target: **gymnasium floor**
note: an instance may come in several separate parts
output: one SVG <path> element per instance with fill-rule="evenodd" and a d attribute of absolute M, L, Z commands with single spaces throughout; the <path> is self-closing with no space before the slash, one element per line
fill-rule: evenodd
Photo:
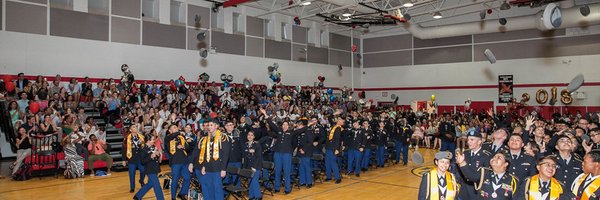
<path fill-rule="evenodd" d="M 361 173 L 361 177 L 345 176 L 341 184 L 335 184 L 331 182 L 318 183 L 310 189 L 303 187 L 299 190 L 295 187 L 290 195 L 284 195 L 282 191 L 274 196 L 264 195 L 264 199 L 372 199 L 384 199 L 413 200 L 417 198 L 419 185 L 421 178 L 413 174 L 427 169 L 423 167 L 432 167 L 434 150 L 420 148 L 420 151 L 426 162 L 421 166 L 417 166 L 410 162 L 408 166 L 395 165 L 381 169 L 371 170 L 365 173 Z M 105 177 L 89 177 L 89 175 L 82 179 L 65 179 L 61 176 L 57 179 L 53 176 L 37 178 L 22 182 L 13 181 L 9 178 L 0 179 L 0 199 L 4 200 L 23 199 L 53 200 L 66 199 L 124 199 L 132 199 L 133 195 L 128 192 L 129 188 L 127 172 L 113 172 L 111 176 Z M 10 162 L 3 162 L 0 166 L 3 176 L 7 173 Z M 151 190 L 143 199 L 155 199 L 154 194 Z M 166 199 L 171 196 L 169 191 L 163 190 Z M 163 172 L 169 171 L 168 165 L 162 165 Z M 136 185 L 136 192 L 140 185 Z"/>

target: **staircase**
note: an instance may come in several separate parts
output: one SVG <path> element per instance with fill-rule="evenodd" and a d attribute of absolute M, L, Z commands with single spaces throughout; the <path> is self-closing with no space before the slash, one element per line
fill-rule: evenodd
<path fill-rule="evenodd" d="M 123 167 L 121 161 L 123 161 L 121 151 L 123 147 L 123 141 L 124 139 L 121 133 L 121 130 L 105 122 L 103 117 L 98 110 L 93 107 L 84 107 L 85 112 L 89 117 L 93 117 L 94 121 L 97 125 L 99 129 L 104 129 L 106 134 L 106 142 L 109 147 L 109 152 L 107 152 L 113 159 L 113 170 L 118 171 Z"/>

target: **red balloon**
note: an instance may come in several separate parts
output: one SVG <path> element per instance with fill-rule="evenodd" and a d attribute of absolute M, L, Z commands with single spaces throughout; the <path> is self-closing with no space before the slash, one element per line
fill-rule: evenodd
<path fill-rule="evenodd" d="M 369 99 L 369 102 L 372 103 L 373 103 L 373 99 Z"/>
<path fill-rule="evenodd" d="M 10 75 L 4 75 L 2 78 L 3 81 L 4 79 L 4 82 L 11 82 L 12 78 Z"/>
<path fill-rule="evenodd" d="M 351 50 L 353 51 L 351 52 L 356 52 L 358 47 L 356 46 L 358 45 L 352 45 Z"/>
<path fill-rule="evenodd" d="M 40 106 L 39 102 L 31 102 L 29 105 L 29 109 L 32 113 L 37 114 L 40 108 Z"/>
<path fill-rule="evenodd" d="M 14 83 L 9 81 L 10 82 L 5 82 L 5 87 L 8 92 L 13 92 L 15 88 L 15 84 Z"/>

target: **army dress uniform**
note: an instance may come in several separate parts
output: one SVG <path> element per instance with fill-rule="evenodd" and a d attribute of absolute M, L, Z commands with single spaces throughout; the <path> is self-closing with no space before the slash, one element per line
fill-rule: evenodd
<path fill-rule="evenodd" d="M 571 186 L 571 190 L 574 195 L 575 195 L 577 200 L 599 200 L 600 198 L 600 190 L 598 190 L 600 187 L 600 178 L 598 178 L 598 176 L 593 177 L 592 174 L 587 174 L 583 173 L 576 177 L 576 178 Z"/>
<path fill-rule="evenodd" d="M 554 177 L 565 186 L 571 186 L 576 177 L 582 173 L 583 173 L 582 162 L 583 162 L 579 155 L 571 152 L 571 156 L 568 160 L 561 157 L 559 153 L 556 153 L 557 159 L 557 168 Z"/>
<path fill-rule="evenodd" d="M 534 157 L 527 155 L 522 151 L 521 150 L 519 154 L 513 154 L 509 151 L 506 155 L 510 160 L 509 165 L 507 169 L 508 172 L 520 180 L 523 180 L 528 177 L 531 176 L 535 175 L 537 172 L 536 165 L 536 161 Z"/>
<path fill-rule="evenodd" d="M 468 150 L 464 152 L 465 159 L 466 163 L 467 163 L 465 167 L 471 168 L 470 171 L 476 171 L 484 167 L 489 167 L 490 161 L 493 155 L 488 151 L 480 147 L 479 149 L 475 150 Z M 478 194 L 475 188 L 476 184 L 472 181 L 467 181 L 465 175 L 463 172 L 461 176 L 464 182 L 461 186 L 461 192 L 459 197 L 462 199 L 477 199 Z M 471 137 L 477 137 L 482 138 L 481 134 L 478 132 L 470 132 L 469 135 Z"/>
<path fill-rule="evenodd" d="M 512 175 L 506 172 L 506 171 L 500 174 L 495 173 L 492 169 L 488 168 L 481 168 L 477 171 L 472 171 L 472 168 L 464 166 L 459 168 L 465 176 L 467 180 L 476 183 L 475 188 L 479 194 L 477 199 L 490 199 L 509 200 L 513 199 L 513 196 L 516 191 L 518 184 L 518 179 Z"/>

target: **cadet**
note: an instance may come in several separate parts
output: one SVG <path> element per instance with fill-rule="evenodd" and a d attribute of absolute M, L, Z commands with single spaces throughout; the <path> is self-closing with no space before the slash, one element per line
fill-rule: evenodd
<path fill-rule="evenodd" d="M 188 167 L 191 172 L 193 169 L 200 182 L 204 199 L 209 200 L 220 200 L 224 198 L 224 194 L 222 180 L 226 174 L 227 159 L 229 158 L 229 152 L 231 149 L 231 139 L 225 134 L 223 134 L 218 130 L 219 122 L 214 119 L 207 124 L 208 135 L 201 138 L 196 146 L 194 150 L 192 162 Z"/>
<path fill-rule="evenodd" d="M 498 152 L 493 157 L 490 163 L 491 168 L 482 167 L 477 170 L 479 171 L 471 171 L 474 168 L 466 167 L 467 163 L 465 161 L 464 155 L 457 154 L 456 161 L 467 180 L 476 183 L 475 188 L 479 194 L 479 199 L 487 198 L 496 199 L 508 200 L 512 199 L 517 187 L 517 178 L 506 172 L 509 162 L 505 154 Z"/>
<path fill-rule="evenodd" d="M 508 133 L 507 135 L 507 130 L 503 128 L 499 129 L 498 129 L 492 133 L 492 142 L 486 143 L 483 146 L 483 148 L 493 154 L 497 153 L 498 152 L 504 152 L 508 150 L 508 146 L 504 144 L 507 139 Z"/>
<path fill-rule="evenodd" d="M 385 153 L 385 149 L 387 144 L 389 135 L 388 136 L 387 130 L 385 127 L 385 123 L 383 120 L 378 123 L 379 127 L 376 129 L 375 138 L 375 142 L 377 146 L 376 157 L 377 163 L 377 167 L 384 167 L 385 161 L 385 156 L 384 158 Z"/>
<path fill-rule="evenodd" d="M 528 177 L 536 174 L 535 162 L 535 158 L 526 154 L 522 149 L 524 145 L 523 140 L 519 134 L 512 134 L 509 139 L 508 145 L 510 150 L 507 153 L 510 160 L 509 169 L 508 167 L 508 172 L 513 175 L 520 180 L 523 180 Z"/>
<path fill-rule="evenodd" d="M 556 148 L 558 151 L 555 155 L 557 158 L 557 168 L 556 173 L 554 177 L 565 186 L 571 186 L 574 180 L 578 175 L 582 173 L 582 161 L 578 154 L 572 153 L 573 145 L 572 140 L 567 136 L 563 135 L 559 136 L 556 144 Z"/>
<path fill-rule="evenodd" d="M 468 133 L 467 142 L 469 150 L 465 151 L 464 154 L 466 163 L 466 167 L 469 167 L 471 171 L 476 171 L 480 168 L 485 167 L 489 167 L 489 161 L 491 157 L 491 153 L 486 150 L 482 149 L 482 142 L 483 144 L 482 136 L 479 131 L 475 130 Z M 477 199 L 479 195 L 475 189 L 475 183 L 471 181 L 467 181 L 465 180 L 461 187 L 460 199 Z M 464 172 L 461 178 L 465 179 Z"/>
<path fill-rule="evenodd" d="M 576 197 L 576 199 L 586 200 L 591 199 L 597 200 L 600 195 L 600 190 L 597 189 L 600 188 L 600 170 L 600 151 L 594 149 L 584 156 L 583 165 L 583 173 L 576 178 L 571 186 L 571 190 Z"/>
<path fill-rule="evenodd" d="M 361 165 L 361 156 L 365 146 L 365 136 L 363 130 L 360 126 L 360 121 L 356 119 L 352 123 L 353 128 L 347 131 L 349 139 L 349 144 L 347 145 L 349 154 L 348 159 L 348 165 L 347 163 L 348 168 L 347 174 L 350 175 L 353 171 L 357 177 L 360 177 Z"/>
<path fill-rule="evenodd" d="M 344 122 L 343 118 L 339 117 L 338 116 L 335 126 L 332 127 L 326 139 L 325 146 L 326 152 L 325 157 L 326 177 L 326 181 L 331 180 L 332 172 L 336 182 L 334 183 L 338 184 L 341 183 L 341 178 L 338 165 L 336 161 L 336 157 L 339 153 L 340 145 L 341 134 L 343 130 L 341 126 L 345 123 Z"/>
<path fill-rule="evenodd" d="M 178 128 L 176 124 L 171 124 L 168 130 L 168 134 L 165 139 L 165 144 L 169 154 L 169 164 L 171 168 L 172 174 L 172 178 L 170 190 L 171 190 L 171 199 L 176 199 L 176 196 L 179 183 L 179 179 L 182 178 L 183 180 L 180 192 L 178 196 L 184 200 L 188 192 L 191 178 L 190 173 L 187 169 L 189 164 L 187 156 L 187 150 L 190 148 L 184 136 L 180 133 Z"/>
<path fill-rule="evenodd" d="M 515 199 L 520 200 L 569 200 L 575 197 L 569 190 L 568 188 L 563 186 L 560 182 L 553 177 L 556 171 L 556 158 L 551 155 L 550 156 L 546 156 L 539 159 L 536 167 L 539 172 L 539 174 L 533 176 L 521 181 L 519 185 L 515 194 Z"/>
<path fill-rule="evenodd" d="M 363 131 L 365 138 L 364 152 L 362 156 L 362 162 L 361 167 L 363 171 L 367 171 L 369 166 L 370 166 L 371 160 L 371 153 L 372 155 L 371 149 L 371 145 L 373 145 L 375 140 L 373 131 L 370 127 L 370 122 L 366 120 L 362 122 L 363 126 Z"/>
<path fill-rule="evenodd" d="M 128 169 L 130 182 L 130 193 L 134 193 L 135 183 L 135 177 L 136 169 L 140 169 L 140 177 L 139 182 L 143 187 L 144 183 L 144 178 L 146 174 L 144 172 L 144 167 L 141 163 L 140 156 L 139 154 L 142 150 L 144 146 L 144 136 L 137 131 L 137 125 L 134 124 L 129 127 L 129 133 L 125 139 L 125 147 L 126 147 L 124 151 L 127 162 Z M 123 161 L 123 165 L 125 165 L 125 161 Z"/>
<path fill-rule="evenodd" d="M 422 178 L 419 190 L 418 200 L 452 200 L 457 199 L 457 195 L 459 192 L 460 185 L 458 184 L 454 175 L 448 171 L 450 167 L 451 163 L 452 155 L 450 152 L 443 151 L 435 154 L 435 158 L 434 163 L 437 166 L 429 172 L 425 173 Z"/>
<path fill-rule="evenodd" d="M 162 152 L 158 150 L 154 144 L 156 140 L 156 136 L 151 136 L 151 138 L 146 142 L 146 146 L 140 150 L 139 154 L 140 158 L 140 162 L 145 166 L 145 172 L 148 177 L 148 184 L 146 184 L 137 192 L 133 198 L 135 200 L 141 200 L 146 193 L 152 188 L 153 188 L 155 195 L 157 200 L 163 200 L 164 197 L 160 183 L 158 179 L 157 175 L 160 171 L 160 164 L 162 156 Z"/>

